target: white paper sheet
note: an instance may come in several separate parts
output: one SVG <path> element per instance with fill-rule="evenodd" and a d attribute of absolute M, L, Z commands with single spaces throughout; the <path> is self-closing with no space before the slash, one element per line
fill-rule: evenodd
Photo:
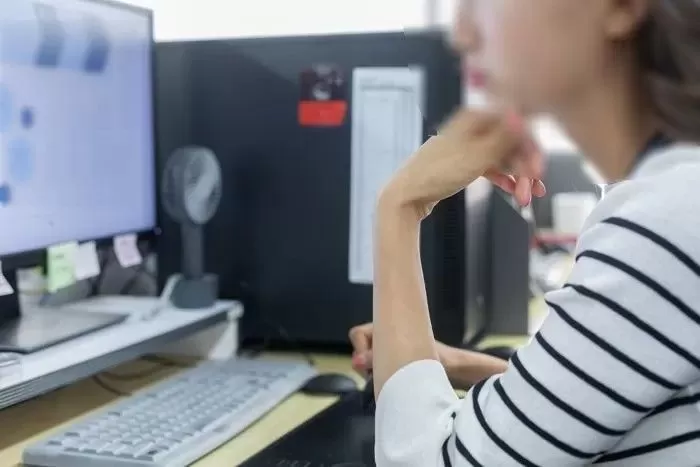
<path fill-rule="evenodd" d="M 137 245 L 137 234 L 128 234 L 126 235 L 122 235 L 114 238 L 113 242 L 114 252 L 121 267 L 128 268 L 139 265 L 141 264 L 143 260 Z"/>
<path fill-rule="evenodd" d="M 76 280 L 82 280 L 94 277 L 100 274 L 100 265 L 96 245 L 94 241 L 79 244 L 75 258 L 75 276 Z"/>
<path fill-rule="evenodd" d="M 422 69 L 403 67 L 399 68 L 358 68 L 353 71 L 352 104 L 352 163 L 349 260 L 349 279 L 351 283 L 368 284 L 373 283 L 373 227 L 376 202 L 379 192 L 392 176 L 423 143 L 423 116 L 421 110 L 424 86 Z"/>

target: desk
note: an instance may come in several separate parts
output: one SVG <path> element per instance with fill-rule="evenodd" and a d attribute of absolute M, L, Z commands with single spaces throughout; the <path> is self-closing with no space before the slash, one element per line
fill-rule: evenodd
<path fill-rule="evenodd" d="M 21 466 L 21 456 L 24 448 L 44 437 L 69 425 L 78 419 L 120 398 L 91 380 L 84 380 L 65 388 L 57 390 L 35 399 L 0 411 L 0 465 L 4 467 Z M 276 440 L 335 402 L 336 397 L 312 397 L 296 393 L 240 435 L 196 463 L 195 467 L 220 467 L 224 465 L 238 465 Z M 320 372 L 338 372 L 350 375 L 361 384 L 361 378 L 353 373 L 349 357 L 341 356 L 314 356 L 314 361 Z M 170 367 L 160 367 L 158 371 L 146 377 L 133 381 L 110 381 L 110 385 L 128 392 L 137 390 L 182 370 Z M 139 361 L 123 365 L 112 372 L 121 374 L 140 372 L 156 366 L 152 363 Z"/>
<path fill-rule="evenodd" d="M 0 411 L 0 466 L 5 467 L 19 466 L 23 449 L 42 438 L 69 425 L 78 419 L 119 399 L 92 380 L 84 380 L 65 388 L 57 390 L 35 399 Z M 224 465 L 238 465 L 307 420 L 336 402 L 336 397 L 317 397 L 295 394 L 240 435 L 196 463 L 194 467 L 220 467 Z M 320 372 L 336 372 L 349 374 L 361 384 L 361 378 L 352 371 L 350 357 L 344 356 L 314 355 L 313 359 Z M 135 381 L 110 383 L 115 387 L 128 392 L 137 390 L 182 370 L 171 367 L 158 367 L 159 371 Z M 492 337 L 484 341 L 485 346 L 506 345 L 518 345 L 525 342 L 526 338 L 515 336 Z M 152 363 L 139 361 L 126 364 L 112 371 L 119 374 L 140 372 L 156 366 Z"/>
<path fill-rule="evenodd" d="M 166 344 L 177 341 L 230 319 L 238 319 L 242 313 L 242 305 L 236 302 L 221 301 L 211 308 L 194 312 L 161 307 L 158 298 L 107 296 L 74 303 L 66 307 L 93 312 L 117 312 L 133 314 L 126 322 L 95 331 L 53 346 L 48 349 L 21 356 L 21 370 L 16 377 L 3 378 L 0 382 L 0 409 L 4 408 L 74 382 L 103 370 L 132 360 L 146 354 L 159 351 Z M 163 311 L 151 319 L 145 320 L 139 317 L 159 307 Z M 60 306 L 54 310 L 60 312 Z"/>

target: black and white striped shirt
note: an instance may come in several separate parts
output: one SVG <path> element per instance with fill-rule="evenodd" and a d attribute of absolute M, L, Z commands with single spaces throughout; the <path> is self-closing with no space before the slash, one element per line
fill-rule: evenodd
<path fill-rule="evenodd" d="M 580 236 L 575 265 L 566 287 L 546 296 L 550 314 L 537 335 L 512 358 L 507 372 L 476 385 L 463 400 L 456 397 L 440 363 L 431 360 L 411 363 L 392 376 L 378 398 L 376 412 L 376 458 L 378 467 L 524 466 L 553 467 L 589 465 L 649 467 L 692 467 L 700 465 L 700 193 L 700 147 L 677 145 L 662 150 L 642 163 L 630 179 L 617 185 L 597 206 Z"/>

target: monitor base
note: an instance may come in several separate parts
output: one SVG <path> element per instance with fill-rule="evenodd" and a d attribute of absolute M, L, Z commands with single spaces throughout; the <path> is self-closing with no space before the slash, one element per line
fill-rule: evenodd
<path fill-rule="evenodd" d="M 39 351 L 47 348 L 123 322 L 128 318 L 127 314 L 71 310 L 37 310 L 0 325 L 0 352 L 10 352 L 22 354 L 27 354 Z"/>

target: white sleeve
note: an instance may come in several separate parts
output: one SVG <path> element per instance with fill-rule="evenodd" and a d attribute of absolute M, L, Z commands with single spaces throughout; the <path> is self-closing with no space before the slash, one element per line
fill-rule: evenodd
<path fill-rule="evenodd" d="M 460 401 L 453 390 L 441 363 L 435 360 L 424 360 L 409 364 L 398 371 L 385 383 L 377 399 L 375 415 L 375 451 L 376 463 L 378 467 L 400 466 L 405 467 L 421 467 L 441 465 L 441 446 L 454 431 L 454 421 L 451 415 L 459 409 Z"/>
<path fill-rule="evenodd" d="M 664 230 L 670 228 L 656 219 L 609 217 L 591 227 L 580 239 L 579 252 L 568 286 L 547 296 L 550 313 L 539 333 L 511 359 L 507 372 L 477 384 L 461 402 L 453 393 L 442 365 L 436 361 L 414 362 L 395 373 L 383 388 L 376 405 L 376 458 L 378 467 L 485 466 L 532 466 L 543 467 L 578 466 L 607 461 L 612 450 L 616 461 L 632 457 L 642 450 L 656 449 L 649 441 L 639 437 L 627 452 L 617 444 L 642 420 L 657 416 L 660 407 L 682 389 L 700 378 L 700 318 L 691 306 L 700 302 L 698 286 L 700 267 L 692 258 L 700 258 L 700 249 L 694 232 L 676 232 L 674 241 L 666 240 Z M 671 432 L 653 435 L 670 439 L 680 434 Z"/>

